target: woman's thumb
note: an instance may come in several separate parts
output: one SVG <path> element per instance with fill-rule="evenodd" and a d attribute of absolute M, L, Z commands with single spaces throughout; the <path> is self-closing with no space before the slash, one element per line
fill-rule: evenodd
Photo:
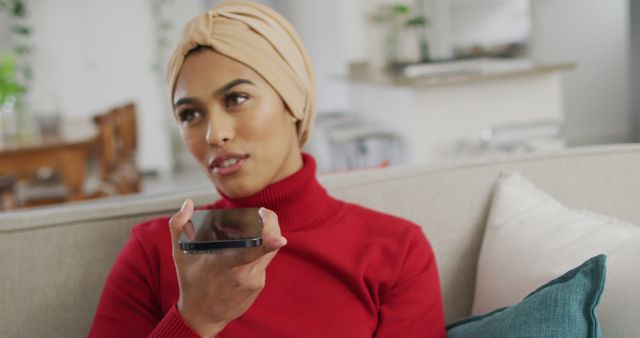
<path fill-rule="evenodd" d="M 172 241 L 175 247 L 182 232 L 186 230 L 188 235 L 189 230 L 194 231 L 193 228 L 186 227 L 191 218 L 193 213 L 194 207 L 193 201 L 190 199 L 186 199 L 183 204 L 180 210 L 170 218 L 169 223 L 170 230 Z"/>

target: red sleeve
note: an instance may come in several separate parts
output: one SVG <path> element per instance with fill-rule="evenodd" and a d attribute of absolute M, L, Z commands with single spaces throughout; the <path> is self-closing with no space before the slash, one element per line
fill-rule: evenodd
<path fill-rule="evenodd" d="M 381 295 L 381 300 L 378 326 L 375 336 L 380 338 L 404 336 L 409 337 L 445 338 L 445 326 L 438 272 L 433 252 L 426 238 L 419 227 L 415 227 L 408 241 L 396 280 L 391 288 Z"/>
<path fill-rule="evenodd" d="M 152 261 L 143 248 L 134 228 L 133 234 L 118 257 L 106 282 L 89 336 L 92 337 L 199 337 L 181 318 L 174 305 L 170 311 L 163 315 L 154 291 L 155 286 L 152 268 Z"/>

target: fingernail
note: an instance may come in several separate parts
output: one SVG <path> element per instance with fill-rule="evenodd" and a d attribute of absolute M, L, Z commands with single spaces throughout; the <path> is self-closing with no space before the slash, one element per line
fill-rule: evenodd
<path fill-rule="evenodd" d="M 286 246 L 288 242 L 288 240 L 286 238 L 281 236 L 279 241 L 281 246 L 282 247 Z"/>
<path fill-rule="evenodd" d="M 263 207 L 259 208 L 258 212 L 260 217 L 261 217 L 262 220 L 264 220 L 264 217 L 265 209 L 266 208 Z"/>
<path fill-rule="evenodd" d="M 180 209 L 180 211 L 183 211 L 186 207 L 188 203 L 188 199 L 184 201 Z"/>

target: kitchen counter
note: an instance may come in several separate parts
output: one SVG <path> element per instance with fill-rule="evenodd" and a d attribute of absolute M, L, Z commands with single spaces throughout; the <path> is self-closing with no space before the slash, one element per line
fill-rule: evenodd
<path fill-rule="evenodd" d="M 497 64 L 484 67 L 480 66 L 475 69 L 463 68 L 459 71 L 451 70 L 431 73 L 420 76 L 393 76 L 387 73 L 362 71 L 354 71 L 349 75 L 348 80 L 354 82 L 373 84 L 409 87 L 436 86 L 460 84 L 496 80 L 502 80 L 535 75 L 539 75 L 571 70 L 576 68 L 575 64 L 570 63 L 544 64 L 521 63 L 510 66 L 507 64 L 502 65 Z M 438 66 L 438 64 L 433 64 L 433 66 Z"/>

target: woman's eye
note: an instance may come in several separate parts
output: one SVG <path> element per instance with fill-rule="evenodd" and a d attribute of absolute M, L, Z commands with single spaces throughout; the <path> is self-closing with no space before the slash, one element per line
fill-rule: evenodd
<path fill-rule="evenodd" d="M 236 93 L 230 93 L 225 96 L 225 103 L 226 107 L 232 107 L 240 105 L 245 102 L 248 98 L 248 96 L 244 94 Z"/>
<path fill-rule="evenodd" d="M 202 115 L 198 110 L 192 109 L 183 109 L 185 110 L 181 110 L 178 114 L 178 117 L 181 123 L 191 123 L 195 120 L 201 117 Z"/>

